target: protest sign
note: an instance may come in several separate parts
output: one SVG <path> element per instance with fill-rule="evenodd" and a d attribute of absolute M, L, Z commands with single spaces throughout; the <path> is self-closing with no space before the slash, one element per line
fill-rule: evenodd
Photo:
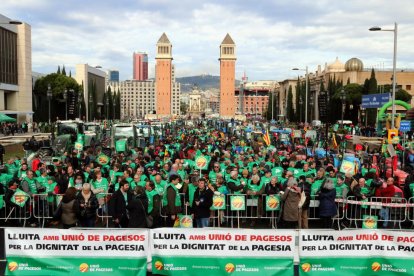
<path fill-rule="evenodd" d="M 414 268 L 412 264 L 414 257 L 414 236 L 408 232 L 398 232 L 364 229 L 366 230 L 343 231 L 301 230 L 299 235 L 299 251 L 300 265 L 299 269 L 300 275 L 372 275 L 376 274 L 381 275 L 392 275 L 401 274 L 410 275 L 414 274 Z"/>
<path fill-rule="evenodd" d="M 148 230 L 125 230 L 117 229 L 117 231 L 95 229 L 94 231 L 76 230 L 9 228 L 5 230 L 5 240 L 7 264 L 5 275 L 80 275 L 86 272 L 101 275 L 107 274 L 126 275 L 146 275 L 146 266 L 148 250 Z"/>
<path fill-rule="evenodd" d="M 261 230 L 257 229 L 253 232 L 249 230 L 233 229 L 232 231 L 207 229 L 175 229 L 159 228 L 150 231 L 151 240 L 152 268 L 153 273 L 164 275 L 227 275 L 233 272 L 238 275 L 293 275 L 293 262 L 295 235 L 294 230 L 280 230 L 276 232 L 272 230 Z"/>

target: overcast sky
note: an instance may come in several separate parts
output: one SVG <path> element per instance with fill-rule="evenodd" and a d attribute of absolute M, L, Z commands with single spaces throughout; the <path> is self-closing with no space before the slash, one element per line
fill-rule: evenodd
<path fill-rule="evenodd" d="M 245 71 L 250 80 L 297 78 L 298 72 L 290 70 L 294 67 L 304 68 L 309 65 L 309 71 L 315 71 L 318 64 L 332 63 L 337 56 L 344 64 L 349 58 L 357 57 L 363 60 L 365 67 L 392 68 L 393 32 L 368 32 L 369 27 L 376 26 L 392 29 L 395 21 L 399 24 L 398 33 L 398 51 L 397 68 L 414 68 L 414 6 L 411 0 L 352 0 L 344 1 L 322 0 L 307 1 L 277 0 L 268 1 L 224 0 L 207 1 L 191 0 L 56 0 L 2 0 L 0 13 L 10 18 L 26 22 L 32 26 L 33 71 L 44 73 L 56 71 L 57 66 L 63 64 L 73 73 L 75 64 L 86 63 L 119 70 L 122 80 L 132 78 L 132 52 L 137 51 L 148 52 L 150 78 L 154 75 L 155 45 L 162 32 L 166 33 L 173 45 L 173 54 L 177 77 L 204 74 L 219 75 L 219 45 L 228 32 L 237 46 L 236 78 L 240 79 Z"/>

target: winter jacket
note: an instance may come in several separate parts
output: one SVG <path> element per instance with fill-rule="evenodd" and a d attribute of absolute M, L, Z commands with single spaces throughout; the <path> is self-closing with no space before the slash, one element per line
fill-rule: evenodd
<path fill-rule="evenodd" d="M 148 200 L 146 194 L 142 194 L 144 195 L 140 195 L 132 196 L 132 197 L 128 204 L 127 208 L 129 212 L 129 221 L 128 228 L 144 228 L 148 227 L 146 222 L 146 218 L 148 206 Z"/>
<path fill-rule="evenodd" d="M 283 220 L 286 221 L 298 221 L 299 217 L 299 210 L 298 206 L 300 199 L 300 193 L 292 189 L 288 188 L 286 188 L 281 198 L 284 202 L 283 209 Z"/>
<path fill-rule="evenodd" d="M 319 194 L 319 202 L 320 200 L 319 207 L 319 213 L 320 217 L 332 217 L 336 215 L 337 214 L 336 203 L 335 205 L 336 192 L 335 188 L 332 187 L 331 189 L 324 187 L 322 187 Z"/>
<path fill-rule="evenodd" d="M 210 206 L 211 208 L 213 202 L 212 200 L 213 196 L 213 192 L 210 189 L 206 188 L 202 191 L 198 188 L 197 188 L 194 194 L 193 207 L 192 205 L 194 216 L 196 219 L 201 218 L 209 218 L 210 216 Z M 196 202 L 199 202 L 199 205 L 197 206 Z"/>

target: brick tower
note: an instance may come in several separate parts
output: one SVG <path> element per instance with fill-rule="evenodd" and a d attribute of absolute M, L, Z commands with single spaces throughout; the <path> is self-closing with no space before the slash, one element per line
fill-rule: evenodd
<path fill-rule="evenodd" d="M 171 116 L 172 112 L 171 108 L 172 94 L 172 46 L 168 38 L 164 32 L 157 43 L 156 55 L 155 60 L 156 58 L 155 83 L 156 97 L 155 101 L 156 105 L 156 113 L 158 116 L 165 117 Z"/>
<path fill-rule="evenodd" d="M 234 117 L 235 113 L 235 64 L 236 59 L 235 50 L 235 44 L 229 34 L 227 34 L 222 42 L 220 46 L 220 106 L 220 117 L 225 119 L 229 119 Z"/>

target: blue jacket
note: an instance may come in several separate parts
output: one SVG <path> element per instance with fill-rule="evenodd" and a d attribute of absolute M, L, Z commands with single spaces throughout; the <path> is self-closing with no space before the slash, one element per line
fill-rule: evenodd
<path fill-rule="evenodd" d="M 335 202 L 336 192 L 335 188 L 329 190 L 324 188 L 322 188 L 319 194 L 319 202 L 320 200 L 319 209 L 319 215 L 322 217 L 332 217 L 336 215 L 337 211 Z"/>

